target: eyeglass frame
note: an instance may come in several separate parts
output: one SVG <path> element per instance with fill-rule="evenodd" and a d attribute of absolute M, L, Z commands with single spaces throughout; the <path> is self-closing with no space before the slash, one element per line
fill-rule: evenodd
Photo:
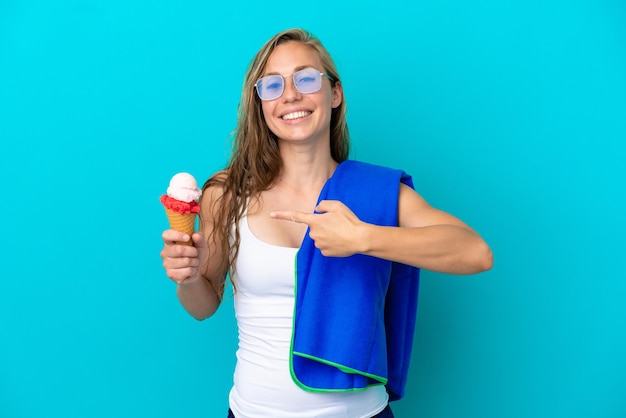
<path fill-rule="evenodd" d="M 320 71 L 313 67 L 308 67 L 297 71 L 291 74 L 286 75 L 276 74 L 269 74 L 257 80 L 257 81 L 254 85 L 256 93 L 260 100 L 264 101 L 268 101 L 275 100 L 279 98 L 284 94 L 286 82 L 285 77 L 292 77 L 292 81 L 294 75 L 303 71 L 310 70 L 314 70 L 320 74 L 318 75 L 328 78 L 332 82 L 336 82 L 335 78 L 328 74 Z M 272 99 L 265 99 L 261 98 L 258 88 L 258 83 L 262 80 L 271 76 L 280 76 L 283 80 L 282 89 L 280 95 Z M 294 87 L 299 93 L 304 94 L 312 94 L 317 92 L 321 90 L 322 85 L 320 82 L 320 88 L 317 90 L 309 92 L 303 92 L 299 90 L 295 82 Z"/>

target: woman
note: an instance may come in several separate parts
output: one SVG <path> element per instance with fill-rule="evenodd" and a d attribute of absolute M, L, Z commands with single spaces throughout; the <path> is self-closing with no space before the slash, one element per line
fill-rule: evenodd
<path fill-rule="evenodd" d="M 377 273 L 372 286 L 366 277 L 359 280 L 321 277 L 319 268 L 332 274 L 336 262 L 369 272 L 369 262 L 381 262 L 454 274 L 472 274 L 491 269 L 492 257 L 489 247 L 475 231 L 455 217 L 432 207 L 412 189 L 409 176 L 389 171 L 395 187 L 377 186 L 378 168 L 347 161 L 349 149 L 346 107 L 340 78 L 329 54 L 317 39 L 308 32 L 296 28 L 275 35 L 258 52 L 247 71 L 241 101 L 232 157 L 226 169 L 214 175 L 203 187 L 200 230 L 191 237 L 171 229 L 163 232 L 164 247 L 161 254 L 168 277 L 177 283 L 177 295 L 183 307 L 198 320 L 212 316 L 222 300 L 227 275 L 231 273 L 239 332 L 239 346 L 230 403 L 229 417 L 393 417 L 388 402 L 401 396 L 403 383 L 399 383 L 399 396 L 389 389 L 386 363 L 379 374 L 295 351 L 329 338 L 309 334 L 321 329 L 314 315 L 327 316 L 322 331 L 362 333 L 360 317 L 341 314 L 344 329 L 332 329 L 334 307 L 343 304 L 329 300 L 330 306 L 311 306 L 300 286 L 309 283 L 307 295 L 328 291 L 323 297 L 352 299 L 359 316 L 371 311 L 373 321 L 379 321 L 380 308 L 371 306 L 369 295 L 389 305 L 390 280 Z M 352 180 L 338 184 L 353 168 L 372 174 L 370 188 L 391 200 L 378 208 L 365 203 L 376 199 L 359 197 L 368 190 Z M 354 349 L 344 350 L 340 341 L 328 342 L 332 350 L 342 351 L 344 356 L 359 356 L 359 342 Z M 356 209 L 369 219 L 389 219 L 380 223 L 366 221 L 355 214 Z M 405 332 L 410 341 L 413 323 L 408 321 Z M 192 239 L 194 247 L 174 244 Z M 378 353 L 394 352 L 395 348 L 382 347 Z M 294 260 L 299 266 L 294 282 Z M 384 264 L 379 271 L 389 271 L 390 265 Z M 306 323 L 306 308 L 313 313 Z M 371 337 L 380 346 L 381 336 Z M 386 306 L 386 316 L 394 306 Z M 370 293 L 367 286 L 377 288 Z"/>

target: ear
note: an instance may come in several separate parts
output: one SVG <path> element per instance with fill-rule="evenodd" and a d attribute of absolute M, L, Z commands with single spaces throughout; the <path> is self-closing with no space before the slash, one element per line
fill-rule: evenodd
<path fill-rule="evenodd" d="M 341 82 L 337 81 L 334 86 L 333 88 L 331 102 L 331 106 L 333 109 L 336 108 L 342 103 L 343 99 L 343 91 L 342 87 Z"/>

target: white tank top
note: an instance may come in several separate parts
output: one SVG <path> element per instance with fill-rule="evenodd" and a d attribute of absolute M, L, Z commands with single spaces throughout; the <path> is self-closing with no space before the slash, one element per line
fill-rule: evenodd
<path fill-rule="evenodd" d="M 311 418 L 316 417 L 349 418 L 368 418 L 382 411 L 388 402 L 388 396 L 383 385 L 374 386 L 361 391 L 345 392 L 314 393 L 305 391 L 295 384 L 290 376 L 289 357 L 294 306 L 295 260 L 298 249 L 272 245 L 259 240 L 248 227 L 247 216 L 240 221 L 240 244 L 234 279 L 237 289 L 234 300 L 239 336 L 234 382 L 229 398 L 230 407 L 236 418 Z"/>

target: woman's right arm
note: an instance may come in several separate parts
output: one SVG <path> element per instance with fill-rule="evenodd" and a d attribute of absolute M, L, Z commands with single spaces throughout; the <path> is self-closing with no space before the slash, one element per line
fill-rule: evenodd
<path fill-rule="evenodd" d="M 199 320 L 212 316 L 218 308 L 223 296 L 226 273 L 224 260 L 220 243 L 211 241 L 208 248 L 205 237 L 210 236 L 213 227 L 214 203 L 221 194 L 216 187 L 211 187 L 204 192 L 201 204 L 201 230 L 191 237 L 181 232 L 169 229 L 163 232 L 162 236 L 164 244 L 161 255 L 167 276 L 173 281 L 177 283 L 177 295 L 181 304 L 190 315 Z M 185 241 L 193 238 L 194 246 L 177 245 L 175 241 Z"/>

